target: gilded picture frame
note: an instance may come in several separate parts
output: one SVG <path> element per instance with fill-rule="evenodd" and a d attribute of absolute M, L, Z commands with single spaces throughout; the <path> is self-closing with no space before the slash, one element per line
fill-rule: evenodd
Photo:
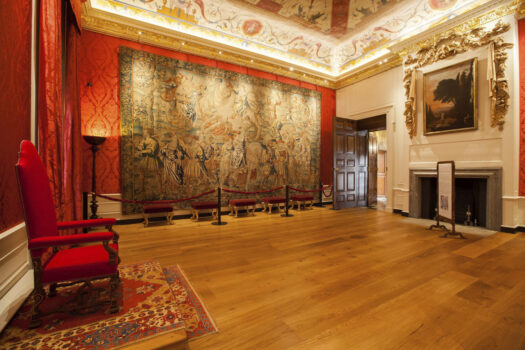
<path fill-rule="evenodd" d="M 431 135 L 444 133 L 465 131 L 478 129 L 477 92 L 477 58 L 473 58 L 441 69 L 423 74 L 424 135 Z"/>

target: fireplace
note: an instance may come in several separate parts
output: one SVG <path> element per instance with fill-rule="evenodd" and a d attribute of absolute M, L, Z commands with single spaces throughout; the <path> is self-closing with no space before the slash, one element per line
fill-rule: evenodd
<path fill-rule="evenodd" d="M 471 215 L 469 220 L 479 226 L 495 230 L 500 230 L 502 215 L 501 203 L 502 199 L 502 168 L 489 169 L 456 169 L 456 177 L 455 181 L 456 191 L 455 216 L 457 224 L 464 224 L 468 220 L 466 212 L 468 208 Z M 435 169 L 410 169 L 410 205 L 409 216 L 419 218 L 434 219 L 437 199 L 437 181 Z"/>

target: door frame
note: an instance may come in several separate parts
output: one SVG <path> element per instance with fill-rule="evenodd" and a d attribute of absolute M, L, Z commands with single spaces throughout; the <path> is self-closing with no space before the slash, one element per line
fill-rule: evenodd
<path fill-rule="evenodd" d="M 409 190 L 404 188 L 405 184 L 400 183 L 393 187 L 393 174 L 395 170 L 395 154 L 394 154 L 396 126 L 395 115 L 395 107 L 393 104 L 390 104 L 362 110 L 358 112 L 343 116 L 336 116 L 340 118 L 355 120 L 365 119 L 386 113 L 387 148 L 387 156 L 386 162 L 387 174 L 386 179 L 387 183 L 386 190 L 387 201 L 385 210 L 391 212 L 393 209 L 393 203 L 400 203 L 401 207 L 405 197 L 408 204 L 408 198 Z"/>

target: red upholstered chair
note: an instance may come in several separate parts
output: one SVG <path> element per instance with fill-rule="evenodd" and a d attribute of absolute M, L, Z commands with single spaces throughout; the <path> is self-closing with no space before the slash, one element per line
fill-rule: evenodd
<path fill-rule="evenodd" d="M 39 307 L 46 296 L 44 286 L 49 285 L 49 296 L 56 294 L 56 288 L 61 286 L 62 281 L 68 284 L 82 283 L 89 288 L 90 282 L 96 279 L 109 278 L 109 296 L 110 312 L 118 312 L 117 295 L 116 290 L 119 284 L 118 267 L 119 262 L 118 251 L 118 235 L 111 231 L 116 219 L 100 219 L 76 221 L 57 223 L 54 205 L 49 184 L 49 180 L 44 166 L 35 147 L 31 142 L 24 140 L 21 144 L 21 148 L 16 168 L 21 198 L 23 206 L 28 240 L 28 245 L 34 268 L 34 301 L 30 328 L 39 327 L 41 312 Z M 109 232 L 97 232 L 82 234 L 59 235 L 59 230 L 66 229 L 75 229 L 98 226 L 105 226 Z M 52 247 L 52 255 L 44 262 L 42 257 Z M 76 246 L 84 243 L 92 243 L 99 242 L 88 246 Z M 60 249 L 58 248 L 73 245 L 76 247 Z"/>

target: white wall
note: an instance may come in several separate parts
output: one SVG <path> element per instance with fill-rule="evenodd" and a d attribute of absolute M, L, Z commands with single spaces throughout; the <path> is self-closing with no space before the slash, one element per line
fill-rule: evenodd
<path fill-rule="evenodd" d="M 387 210 L 398 209 L 408 212 L 408 172 L 398 165 L 408 163 L 408 154 L 406 150 L 408 146 L 408 136 L 405 126 L 403 116 L 404 99 L 403 95 L 404 91 L 402 87 L 403 72 L 402 67 L 396 67 L 373 77 L 336 91 L 336 113 L 337 117 L 352 119 L 360 119 L 387 113 L 387 184 L 386 188 L 387 198 Z"/>
<path fill-rule="evenodd" d="M 519 152 L 519 74 L 517 22 L 513 14 L 502 19 L 511 25 L 511 29 L 502 35 L 505 42 L 513 43 L 515 48 L 507 50 L 508 56 L 506 74 L 511 91 L 510 108 L 505 118 L 505 123 L 503 131 L 490 127 L 490 102 L 488 96 L 488 83 L 486 79 L 487 61 L 487 46 L 423 67 L 418 74 L 417 89 L 418 94 L 417 113 L 417 135 L 410 140 L 404 121 L 404 108 L 403 67 L 398 67 L 378 75 L 336 91 L 337 116 L 358 120 L 363 115 L 369 115 L 371 111 L 391 105 L 391 117 L 387 118 L 388 154 L 387 165 L 393 181 L 387 181 L 387 193 L 392 193 L 391 204 L 393 209 L 400 209 L 405 212 L 409 212 L 409 169 L 420 168 L 435 168 L 436 161 L 455 160 L 457 168 L 470 168 L 499 167 L 503 168 L 503 225 L 511 227 L 525 224 L 520 207 L 525 207 L 525 203 L 518 196 Z M 436 70 L 474 57 L 478 58 L 477 92 L 478 98 L 478 130 L 426 136 L 423 136 L 423 104 L 422 100 L 423 82 L 422 78 L 424 73 Z M 488 23 L 490 27 L 495 23 Z"/>

